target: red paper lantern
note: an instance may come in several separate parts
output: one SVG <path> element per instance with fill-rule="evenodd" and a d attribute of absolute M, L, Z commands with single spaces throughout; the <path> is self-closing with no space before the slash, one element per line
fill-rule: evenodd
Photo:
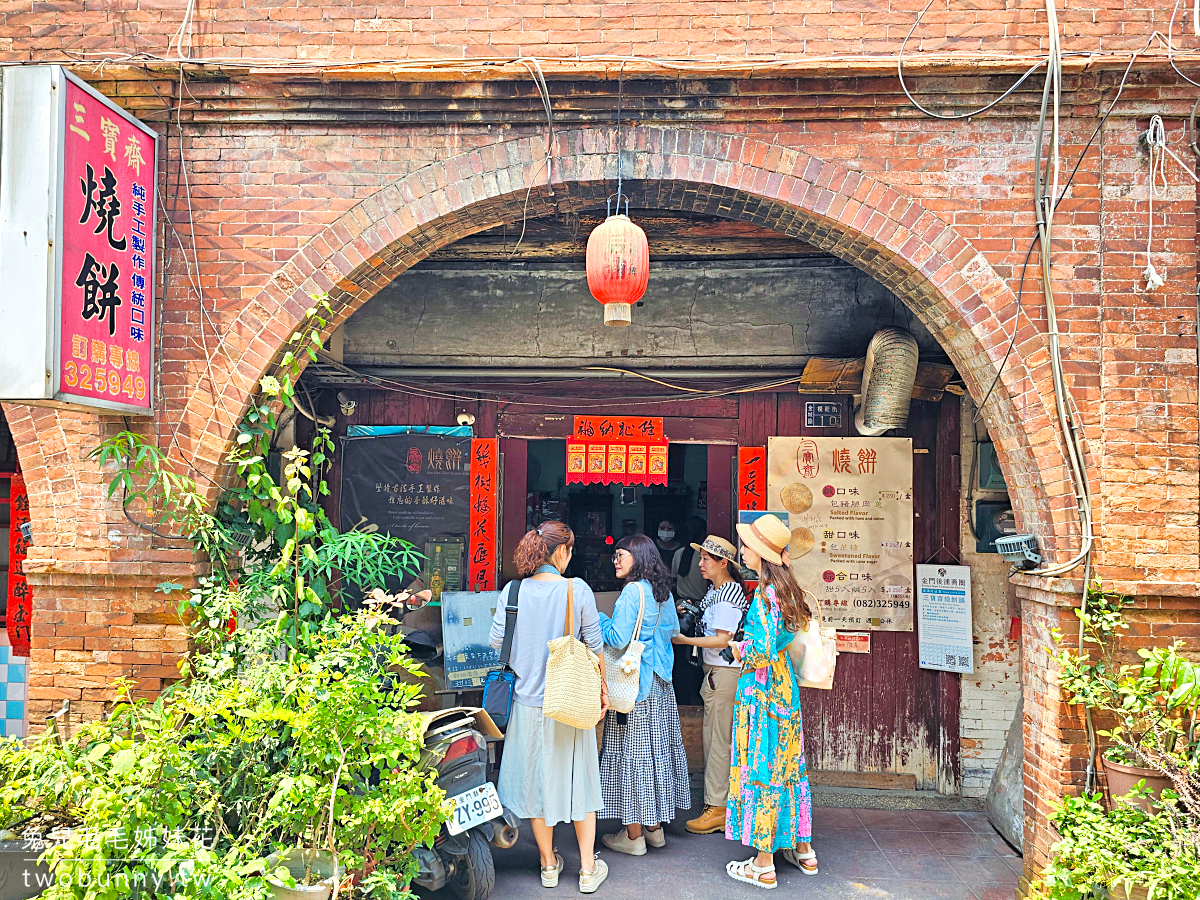
<path fill-rule="evenodd" d="M 629 325 L 631 321 L 631 306 L 642 298 L 647 288 L 649 269 L 648 243 L 644 231 L 625 215 L 615 215 L 609 217 L 591 233 L 587 244 L 586 267 L 588 286 L 593 296 L 604 305 L 604 324 L 615 326 Z"/>

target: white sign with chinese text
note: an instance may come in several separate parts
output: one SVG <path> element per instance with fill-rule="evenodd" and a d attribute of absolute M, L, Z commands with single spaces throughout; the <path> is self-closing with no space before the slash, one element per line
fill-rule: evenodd
<path fill-rule="evenodd" d="M 919 662 L 921 668 L 968 674 L 973 673 L 972 613 L 970 578 L 970 568 L 966 566 L 934 565 L 918 565 L 916 569 L 917 581 L 917 607 Z"/>
<path fill-rule="evenodd" d="M 912 448 L 910 438 L 810 437 L 771 437 L 768 443 L 768 509 L 787 509 L 791 538 L 789 553 L 796 580 L 820 602 L 826 625 L 845 630 L 912 631 L 914 622 Z"/>

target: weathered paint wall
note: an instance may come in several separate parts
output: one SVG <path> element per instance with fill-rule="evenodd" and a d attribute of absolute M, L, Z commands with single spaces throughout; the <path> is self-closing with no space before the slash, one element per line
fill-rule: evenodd
<path fill-rule="evenodd" d="M 970 492 L 971 459 L 975 449 L 974 433 L 982 439 L 987 435 L 981 422 L 973 422 L 977 409 L 967 396 L 962 402 L 962 483 L 961 558 L 963 564 L 971 567 L 971 578 L 974 626 L 974 674 L 962 676 L 960 716 L 962 795 L 972 797 L 985 796 L 1005 741 L 1021 691 L 1019 641 L 1010 641 L 1011 610 L 1008 577 L 1010 565 L 995 553 L 978 553 L 968 518 L 970 505 L 976 499 L 1001 499 L 1004 494 Z"/>
<path fill-rule="evenodd" d="M 809 356 L 860 357 L 875 330 L 892 325 L 911 329 L 918 337 L 923 358 L 946 359 L 940 346 L 904 304 L 872 277 L 834 258 L 762 261 L 652 262 L 649 288 L 629 327 L 612 328 L 602 325 L 602 307 L 590 295 L 583 266 L 575 263 L 441 264 L 434 258 L 397 278 L 349 319 L 344 328 L 346 363 L 368 365 L 566 366 L 591 365 L 607 357 L 639 359 L 649 367 L 704 366 L 802 367 Z"/>

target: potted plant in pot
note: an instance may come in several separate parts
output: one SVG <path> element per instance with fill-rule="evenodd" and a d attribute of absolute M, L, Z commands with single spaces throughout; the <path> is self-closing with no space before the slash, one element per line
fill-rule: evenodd
<path fill-rule="evenodd" d="M 1094 717 L 1101 716 L 1111 727 L 1094 731 L 1096 736 L 1108 739 L 1108 745 L 1100 757 L 1111 799 L 1126 798 L 1143 780 L 1155 800 L 1171 780 L 1156 767 L 1148 764 L 1145 754 L 1152 751 L 1156 727 L 1163 721 L 1160 706 L 1145 689 L 1132 689 L 1139 667 L 1116 660 L 1117 639 L 1128 627 L 1123 618 L 1123 609 L 1130 602 L 1126 596 L 1104 591 L 1098 584 L 1090 588 L 1085 609 L 1075 611 L 1081 620 L 1081 645 L 1077 650 L 1062 646 L 1062 636 L 1056 632 L 1055 638 L 1060 648 L 1055 657 L 1060 669 L 1060 683 L 1068 703 L 1083 705 L 1090 732 L 1094 729 Z M 1148 810 L 1149 798 L 1139 795 L 1128 800 Z"/>
<path fill-rule="evenodd" d="M 1084 651 L 1062 648 L 1056 655 L 1067 702 L 1084 704 L 1090 731 L 1094 714 L 1110 727 L 1095 732 L 1110 743 L 1102 759 L 1109 787 L 1109 803 L 1098 793 L 1063 798 L 1049 818 L 1060 835 L 1051 864 L 1043 871 L 1038 890 L 1053 900 L 1190 900 L 1200 896 L 1200 739 L 1196 729 L 1200 699 L 1200 668 L 1185 656 L 1182 643 L 1137 651 L 1137 663 L 1116 661 L 1116 639 L 1126 627 L 1122 614 L 1127 598 L 1102 591 L 1097 584 L 1089 592 L 1086 610 L 1081 613 Z"/>

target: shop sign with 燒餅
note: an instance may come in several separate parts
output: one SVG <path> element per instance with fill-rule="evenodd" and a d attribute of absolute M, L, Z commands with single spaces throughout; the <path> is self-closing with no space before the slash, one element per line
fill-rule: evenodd
<path fill-rule="evenodd" d="M 768 441 L 768 509 L 787 509 L 791 538 L 789 553 L 796 580 L 821 603 L 825 624 L 843 630 L 912 631 L 914 620 L 913 550 L 913 475 L 911 438 L 771 437 Z"/>
<path fill-rule="evenodd" d="M 567 443 L 566 480 L 568 484 L 615 483 L 625 485 L 667 484 L 668 444 L 663 431 L 663 419 L 650 417 L 594 416 L 575 416 L 572 436 Z"/>
<path fill-rule="evenodd" d="M 144 415 L 153 413 L 155 322 L 154 295 L 157 134 L 59 66 L 11 67 L 3 71 L 0 146 L 0 310 L 0 399 L 89 411 L 97 410 Z"/>

